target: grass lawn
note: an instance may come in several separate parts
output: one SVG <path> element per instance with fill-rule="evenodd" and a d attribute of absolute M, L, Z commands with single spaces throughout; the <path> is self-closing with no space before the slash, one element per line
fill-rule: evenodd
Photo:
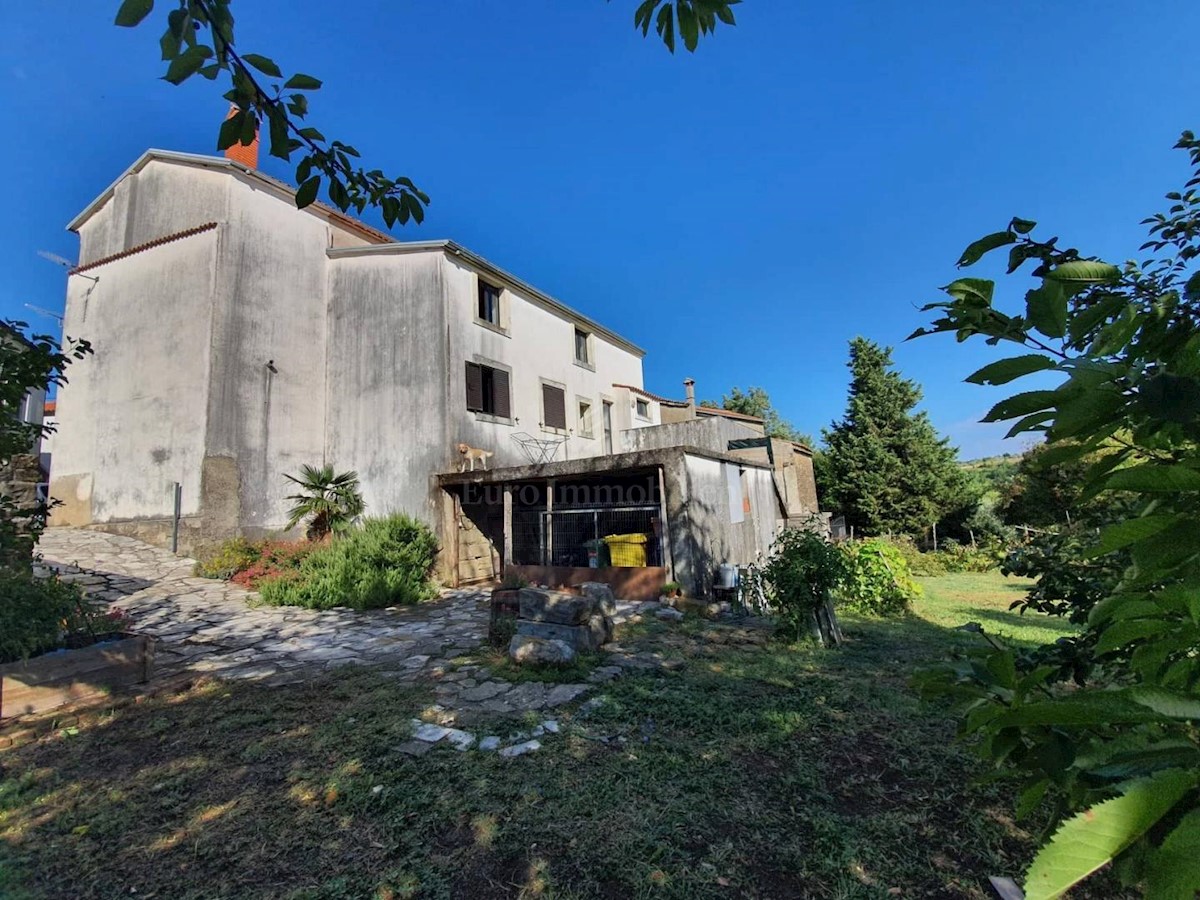
<path fill-rule="evenodd" d="M 1008 610 L 1013 601 L 1022 598 L 1033 582 L 1027 579 L 1002 576 L 997 569 L 983 574 L 965 573 L 915 579 L 925 588 L 925 596 L 914 605 L 918 616 L 936 625 L 952 628 L 971 621 L 978 622 L 989 633 L 1019 645 L 1030 646 L 1052 642 L 1061 637 L 1075 634 L 1078 628 L 1065 620 L 1032 613 L 1023 614 Z"/>
<path fill-rule="evenodd" d="M 408 737 L 408 720 L 431 700 L 422 690 L 403 690 L 376 672 L 346 669 L 319 683 L 276 689 L 209 682 L 183 694 L 103 715 L 0 757 L 0 895 L 10 898 L 165 898 L 632 897 L 988 897 L 987 874 L 1019 876 L 1029 859 L 1035 823 L 1014 823 L 1004 788 L 973 784 L 977 764 L 955 741 L 946 711 L 922 704 L 905 685 L 911 669 L 973 638 L 945 627 L 970 619 L 998 624 L 1027 639 L 1059 633 L 1042 618 L 1007 616 L 1012 591 L 995 575 L 925 579 L 928 594 L 915 616 L 889 623 L 846 616 L 847 648 L 823 652 L 808 646 L 737 647 L 710 639 L 703 624 L 638 626 L 622 643 L 645 641 L 687 661 L 678 671 L 627 677 L 598 690 L 608 700 L 585 719 L 562 713 L 563 734 L 544 738 L 542 751 L 515 759 L 438 748 L 419 759 L 395 749 Z"/>

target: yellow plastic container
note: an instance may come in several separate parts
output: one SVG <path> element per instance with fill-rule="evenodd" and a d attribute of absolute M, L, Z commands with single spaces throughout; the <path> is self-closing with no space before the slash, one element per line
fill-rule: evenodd
<path fill-rule="evenodd" d="M 609 549 L 610 561 L 611 566 L 636 567 L 647 567 L 647 555 L 646 546 L 648 538 L 646 534 L 607 535 L 603 539 Z"/>

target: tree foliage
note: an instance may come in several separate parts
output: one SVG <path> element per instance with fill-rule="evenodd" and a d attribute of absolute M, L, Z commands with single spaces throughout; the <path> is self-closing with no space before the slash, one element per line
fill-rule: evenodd
<path fill-rule="evenodd" d="M 319 468 L 307 464 L 302 466 L 299 477 L 285 474 L 285 478 L 300 487 L 301 491 L 285 498 L 293 502 L 286 528 L 290 530 L 307 519 L 307 535 L 310 540 L 319 540 L 354 523 L 363 512 L 365 507 L 360 490 L 358 474 L 352 471 L 335 474 L 333 466 L 328 463 Z"/>
<path fill-rule="evenodd" d="M 926 414 L 912 412 L 922 395 L 919 387 L 892 369 L 891 351 L 861 337 L 851 340 L 849 365 L 852 375 L 846 415 L 823 433 L 826 447 L 820 470 L 823 501 L 839 511 L 859 534 L 876 535 L 891 532 L 919 535 L 966 501 L 966 481 L 955 461 L 955 451 L 944 438 L 939 438 Z"/>
<path fill-rule="evenodd" d="M 1181 191 L 1168 194 L 1169 211 L 1149 218 L 1148 259 L 1117 266 L 1030 236 L 1036 223 L 1022 218 L 968 246 L 959 265 L 970 265 L 989 252 L 1008 247 L 1010 274 L 1032 261 L 1036 286 L 1026 294 L 1024 307 L 1008 313 L 994 305 L 992 281 L 962 277 L 944 288 L 951 299 L 925 307 L 941 312 L 931 329 L 918 330 L 1018 344 L 1024 353 L 983 368 L 968 380 L 1003 385 L 1035 372 L 1055 373 L 1059 385 L 1017 393 L 995 405 L 986 420 L 1014 422 L 1009 434 L 1042 433 L 1051 443 L 1047 462 L 1076 462 L 1113 443 L 1118 449 L 1089 464 L 1080 474 L 1084 498 L 1133 493 L 1137 506 L 1100 530 L 1078 556 L 1092 560 L 1122 550 L 1130 563 L 1102 597 L 1087 596 L 1086 627 L 1079 646 L 1093 665 L 1083 686 L 1064 692 L 1054 682 L 1062 673 L 1051 664 L 1022 665 L 1016 653 L 995 641 L 970 658 L 925 676 L 927 689 L 959 698 L 964 707 L 963 732 L 978 737 L 982 754 L 1024 779 L 1019 809 L 1027 812 L 1049 795 L 1062 822 L 1034 860 L 1024 885 L 1030 900 L 1056 897 L 1109 863 L 1126 883 L 1140 883 L 1150 898 L 1185 898 L 1200 892 L 1195 850 L 1200 844 L 1200 463 L 1200 175 L 1200 141 L 1186 131 L 1177 145 L 1189 155 L 1194 174 Z"/>
<path fill-rule="evenodd" d="M 779 623 L 781 632 L 798 641 L 809 629 L 824 643 L 827 635 L 838 633 L 836 622 L 832 621 L 832 593 L 846 577 L 846 560 L 840 550 L 814 528 L 787 528 L 779 533 L 766 560 L 752 571 L 752 591 L 761 590 L 765 595 Z"/>
<path fill-rule="evenodd" d="M 728 394 L 724 394 L 720 403 L 710 400 L 702 401 L 701 406 L 712 408 L 718 408 L 763 419 L 766 436 L 798 442 L 810 448 L 814 445 L 812 437 L 799 431 L 774 408 L 766 390 L 760 387 L 751 386 L 745 391 L 735 385 Z"/>
<path fill-rule="evenodd" d="M 380 169 L 366 169 L 359 164 L 360 153 L 351 144 L 329 139 L 315 127 L 305 124 L 311 95 L 322 87 L 322 80 L 299 72 L 286 77 L 278 64 L 268 57 L 236 46 L 232 0 L 170 0 L 159 45 L 166 68 L 163 80 L 178 85 L 197 75 L 212 81 L 225 78 L 230 87 L 223 96 L 237 109 L 218 129 L 217 150 L 252 143 L 264 123 L 267 127 L 270 154 L 288 162 L 296 157 L 297 206 L 303 208 L 316 200 L 323 184 L 329 201 L 344 213 L 352 208 L 360 214 L 368 207 L 378 208 L 387 226 L 423 221 L 429 198 L 408 176 L 388 176 Z M 634 11 L 634 24 L 646 36 L 652 26 L 669 51 L 673 53 L 679 40 L 688 51 L 695 51 L 702 36 L 713 34 L 719 24 L 736 25 L 733 7 L 742 0 L 643 0 Z M 153 12 L 156 0 L 122 0 L 113 23 L 121 27 L 137 27 Z"/>
<path fill-rule="evenodd" d="M 6 465 L 15 456 L 30 453 L 37 440 L 52 433 L 52 425 L 26 423 L 19 413 L 29 392 L 48 389 L 66 382 L 65 370 L 72 361 L 81 359 L 92 351 L 88 342 L 67 338 L 62 345 L 53 337 L 43 334 L 26 335 L 27 323 L 3 319 L 0 323 L 0 465 Z M 0 565 L 27 565 L 33 546 L 44 524 L 45 510 L 39 506 L 21 506 L 12 496 L 0 495 Z"/>

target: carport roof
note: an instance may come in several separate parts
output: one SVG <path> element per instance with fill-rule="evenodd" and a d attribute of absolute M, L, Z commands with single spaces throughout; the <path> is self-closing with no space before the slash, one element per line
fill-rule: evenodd
<path fill-rule="evenodd" d="M 552 478 L 584 477 L 605 474 L 621 474 L 640 469 L 654 468 L 678 460 L 684 456 L 696 456 L 752 468 L 771 469 L 769 464 L 751 461 L 729 454 L 692 446 L 676 446 L 546 463 L 475 471 L 445 473 L 438 476 L 440 484 L 444 487 L 469 484 L 497 484 L 544 480 Z"/>

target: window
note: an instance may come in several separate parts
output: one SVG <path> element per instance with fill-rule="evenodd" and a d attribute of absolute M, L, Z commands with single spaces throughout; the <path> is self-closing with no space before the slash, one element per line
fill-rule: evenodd
<path fill-rule="evenodd" d="M 565 392 L 563 388 L 543 383 L 542 387 L 543 403 L 543 427 L 567 430 L 565 401 Z"/>
<path fill-rule="evenodd" d="M 479 278 L 478 283 L 478 296 L 477 319 L 497 327 L 501 327 L 500 306 L 501 289 Z"/>
<path fill-rule="evenodd" d="M 466 405 L 468 410 L 505 419 L 511 418 L 510 388 L 510 379 L 508 371 L 473 362 L 466 362 Z"/>
<path fill-rule="evenodd" d="M 649 402 L 645 399 L 641 398 L 637 398 L 635 402 L 636 415 L 640 418 L 649 420 L 650 414 Z"/>
<path fill-rule="evenodd" d="M 591 438 L 594 436 L 592 422 L 592 405 L 590 401 L 584 400 L 578 400 L 578 422 L 576 431 L 579 436 L 587 438 Z"/>
<path fill-rule="evenodd" d="M 580 329 L 576 328 L 574 332 L 575 348 L 575 358 L 576 362 L 589 366 L 591 365 L 590 348 L 590 334 Z"/>
<path fill-rule="evenodd" d="M 604 443 L 604 451 L 607 455 L 613 453 L 613 443 L 612 402 L 604 401 L 602 405 L 602 419 Z"/>

